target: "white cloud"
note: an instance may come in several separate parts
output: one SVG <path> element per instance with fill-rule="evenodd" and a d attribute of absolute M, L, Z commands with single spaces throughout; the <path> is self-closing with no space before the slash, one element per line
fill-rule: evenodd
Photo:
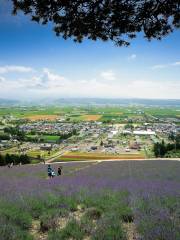
<path fill-rule="evenodd" d="M 160 65 L 156 65 L 152 66 L 152 68 L 153 70 L 158 69 L 162 69 L 167 67 L 167 65 L 159 64 Z"/>
<path fill-rule="evenodd" d="M 178 62 L 175 62 L 167 64 L 161 64 L 155 65 L 151 67 L 153 70 L 160 69 L 162 69 L 174 66 L 175 67 L 176 66 L 180 66 L 180 61 L 176 61 Z"/>
<path fill-rule="evenodd" d="M 46 68 L 45 68 L 38 74 L 40 75 L 29 76 L 31 77 L 16 78 L 14 79 L 6 77 L 6 80 L 4 77 L 0 77 L 0 88 L 3 89 L 14 89 L 21 91 L 26 91 L 24 92 L 31 91 L 41 90 L 42 91 L 48 89 L 57 89 L 62 88 L 67 80 L 66 78 L 60 75 L 56 74 L 55 74 L 48 69 Z"/>
<path fill-rule="evenodd" d="M 68 81 L 66 78 L 58 74 L 56 74 L 51 71 L 47 68 L 44 68 L 39 76 L 33 76 L 32 78 L 24 80 L 25 79 L 20 80 L 20 82 L 24 84 L 22 87 L 32 89 L 39 89 L 43 90 L 50 89 L 58 89 L 63 87 Z"/>
<path fill-rule="evenodd" d="M 33 72 L 34 70 L 30 67 L 21 66 L 11 65 L 7 65 L 5 66 L 0 66 L 0 74 L 8 73 L 11 72 L 24 73 Z"/>
<path fill-rule="evenodd" d="M 128 85 L 127 86 L 127 90 L 131 93 L 132 97 L 136 97 L 138 96 L 141 98 L 180 98 L 177 96 L 180 96 L 180 82 L 174 81 L 167 81 L 162 83 L 161 81 L 143 80 L 135 80 L 137 81 L 133 81 Z"/>
<path fill-rule="evenodd" d="M 116 74 L 111 70 L 106 70 L 108 71 L 104 71 L 100 73 L 100 75 L 103 79 L 112 81 L 115 80 L 116 80 Z"/>
<path fill-rule="evenodd" d="M 1 76 L 0 77 L 0 83 L 4 82 L 5 80 L 5 78 Z"/>
<path fill-rule="evenodd" d="M 32 76 L 18 78 L 17 75 L 13 78 L 4 77 L 0 76 L 0 93 L 1 97 L 7 97 L 16 98 L 18 97 L 23 99 L 34 98 L 52 97 L 56 98 L 61 97 L 114 97 L 118 98 L 125 97 L 153 98 L 179 98 L 180 94 L 180 82 L 176 80 L 177 81 L 169 81 L 167 80 L 163 82 L 160 80 L 152 79 L 145 79 L 142 77 L 138 78 L 134 76 L 131 80 L 126 78 L 121 81 L 107 81 L 110 80 L 115 80 L 117 77 L 112 70 L 102 72 L 101 75 L 102 79 L 99 80 L 98 75 L 93 78 L 85 78 L 76 80 L 72 78 L 69 79 L 47 68 L 46 67 Z"/>
<path fill-rule="evenodd" d="M 175 62 L 170 65 L 174 66 L 180 66 L 180 61 L 176 62 Z"/>
<path fill-rule="evenodd" d="M 52 71 L 47 68 L 44 68 L 43 71 L 44 75 L 46 76 L 49 81 L 62 81 L 66 80 L 65 77 L 62 76 L 57 74 L 52 73 Z"/>
<path fill-rule="evenodd" d="M 128 59 L 129 60 L 133 60 L 137 58 L 137 55 L 135 54 L 133 54 L 129 56 Z"/>
<path fill-rule="evenodd" d="M 66 82 L 66 85 L 68 81 L 64 76 L 57 74 L 53 73 L 52 71 L 47 68 L 44 68 L 43 71 L 42 75 L 39 78 L 39 83 L 38 83 L 41 87 L 41 88 L 45 87 L 43 88 L 52 88 L 50 89 L 56 88 L 60 88 L 64 86 Z"/>

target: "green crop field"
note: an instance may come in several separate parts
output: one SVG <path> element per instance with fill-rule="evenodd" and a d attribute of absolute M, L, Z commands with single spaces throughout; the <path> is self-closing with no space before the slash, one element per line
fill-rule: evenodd
<path fill-rule="evenodd" d="M 54 155 L 54 154 L 58 152 L 58 149 L 49 151 L 41 150 L 31 150 L 27 152 L 27 155 L 32 158 L 40 158 L 38 157 L 42 158 L 46 158 L 45 159 L 49 158 Z"/>
<path fill-rule="evenodd" d="M 39 135 L 41 136 L 36 135 L 32 135 L 28 134 L 27 137 L 31 139 L 35 139 L 39 138 L 46 142 L 46 141 L 49 142 L 50 141 L 51 142 L 55 142 L 59 140 L 60 138 L 60 136 L 56 135 Z"/>
<path fill-rule="evenodd" d="M 177 116 L 179 112 L 178 110 L 180 109 L 176 107 L 172 108 L 157 108 L 153 107 L 155 108 L 145 108 L 144 111 L 146 114 L 154 115 L 152 116 L 159 117 L 177 117 Z"/>
<path fill-rule="evenodd" d="M 42 115 L 60 115 L 65 113 L 72 112 L 72 107 L 56 107 L 50 106 L 52 107 L 24 107 L 26 108 L 18 107 L 6 107 L 0 108 L 0 116 L 12 115 L 13 116 L 19 118 L 24 118 L 29 116 Z"/>
<path fill-rule="evenodd" d="M 88 107 L 83 107 L 63 106 L 39 107 L 35 107 L 6 107 L 0 108 L 0 117 L 12 116 L 16 118 L 33 120 L 35 121 L 44 117 L 44 120 L 49 120 L 54 121 L 58 118 L 63 118 L 73 122 L 88 121 L 108 121 L 123 122 L 124 118 L 125 119 L 131 118 L 129 119 L 136 121 L 136 119 L 140 119 L 144 117 L 153 117 L 166 118 L 164 117 L 173 118 L 180 118 L 180 109 L 177 107 L 169 108 L 171 107 L 148 107 L 138 106 L 140 107 L 135 106 L 119 107 L 120 106 L 112 107 L 113 106 L 103 107 L 105 106 L 99 107 L 94 106 Z"/>

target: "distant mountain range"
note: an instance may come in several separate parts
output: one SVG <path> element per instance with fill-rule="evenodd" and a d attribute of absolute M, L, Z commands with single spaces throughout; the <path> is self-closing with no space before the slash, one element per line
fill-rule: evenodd
<path fill-rule="evenodd" d="M 122 98 L 117 99 L 99 98 L 69 98 L 49 99 L 44 99 L 32 101 L 22 101 L 18 100 L 4 99 L 0 98 L 0 106 L 8 106 L 35 105 L 75 105 L 73 106 L 80 105 L 120 105 L 122 106 L 131 105 L 152 106 L 176 106 L 180 107 L 180 99 L 166 99 L 168 100 L 160 99 L 147 99 L 127 98 L 128 99 Z"/>
<path fill-rule="evenodd" d="M 158 106 L 179 106 L 180 108 L 180 99 L 174 100 L 176 99 L 166 99 L 168 100 L 160 99 L 138 99 L 134 98 L 120 99 L 115 99 L 97 98 L 70 98 L 68 99 L 64 98 L 60 98 L 62 99 L 55 100 L 54 103 L 58 104 L 81 105 L 104 105 L 133 105 Z"/>
<path fill-rule="evenodd" d="M 16 100 L 6 99 L 0 98 L 0 105 L 15 105 L 20 104 L 20 101 Z"/>

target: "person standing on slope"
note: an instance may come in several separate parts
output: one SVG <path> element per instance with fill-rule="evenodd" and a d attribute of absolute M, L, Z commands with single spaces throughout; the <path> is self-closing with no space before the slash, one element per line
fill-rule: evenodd
<path fill-rule="evenodd" d="M 55 174 L 52 168 L 51 169 L 51 165 L 48 165 L 48 170 L 47 168 L 48 173 L 48 177 L 51 178 L 52 178 L 56 175 Z"/>

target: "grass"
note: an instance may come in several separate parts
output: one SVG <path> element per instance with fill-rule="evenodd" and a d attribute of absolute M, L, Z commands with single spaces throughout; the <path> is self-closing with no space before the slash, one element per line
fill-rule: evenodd
<path fill-rule="evenodd" d="M 18 147 L 16 146 L 11 146 L 10 148 L 0 151 L 0 152 L 2 155 L 9 154 L 17 154 L 18 150 Z"/>
<path fill-rule="evenodd" d="M 27 152 L 27 154 L 29 157 L 36 158 L 40 158 L 38 157 L 42 158 L 46 158 L 44 159 L 49 158 L 59 150 L 52 150 L 49 152 L 50 151 L 38 150 L 31 150 Z"/>
<path fill-rule="evenodd" d="M 44 136 L 40 137 L 46 141 L 54 141 L 55 142 L 59 140 L 60 136 L 58 135 L 42 135 Z"/>
<path fill-rule="evenodd" d="M 31 139 L 35 139 L 39 138 L 46 142 L 57 142 L 60 138 L 60 136 L 58 135 L 43 135 L 37 136 L 39 135 L 34 135 L 28 134 L 27 137 Z"/>

